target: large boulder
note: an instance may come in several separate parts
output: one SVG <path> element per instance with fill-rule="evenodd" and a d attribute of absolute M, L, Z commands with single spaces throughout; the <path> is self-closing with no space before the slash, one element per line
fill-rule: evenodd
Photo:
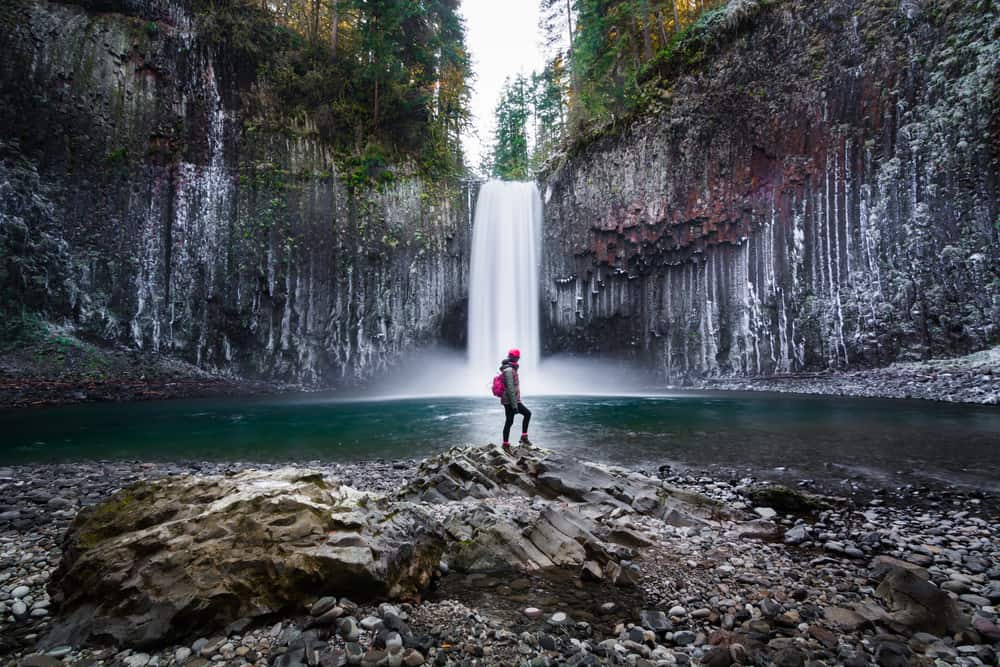
<path fill-rule="evenodd" d="M 888 605 L 890 612 L 886 618 L 888 624 L 900 630 L 907 630 L 911 632 L 925 632 L 940 636 L 945 636 L 966 629 L 969 625 L 969 619 L 963 616 L 954 600 L 932 583 L 918 575 L 913 569 L 898 567 L 887 572 L 876 590 L 876 595 Z"/>
<path fill-rule="evenodd" d="M 247 471 L 233 476 L 179 477 L 140 483 L 79 514 L 65 537 L 63 559 L 50 584 L 50 592 L 61 618 L 48 639 L 48 644 L 77 643 L 89 639 L 142 647 L 205 632 L 239 619 L 298 609 L 321 595 L 340 595 L 362 600 L 377 598 L 407 600 L 418 599 L 436 571 L 445 546 L 440 526 L 421 508 L 405 501 L 378 500 L 311 471 L 285 469 L 277 471 Z"/>

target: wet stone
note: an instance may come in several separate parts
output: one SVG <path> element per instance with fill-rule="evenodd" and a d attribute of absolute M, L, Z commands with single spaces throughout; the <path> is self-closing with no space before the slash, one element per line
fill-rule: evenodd
<path fill-rule="evenodd" d="M 24 658 L 18 663 L 18 667 L 63 667 L 63 662 L 59 659 L 52 656 L 36 654 L 37 655 L 30 655 Z"/>
<path fill-rule="evenodd" d="M 672 629 L 672 624 L 667 617 L 662 611 L 654 610 L 643 610 L 640 615 L 640 625 L 643 627 L 658 633 L 666 632 Z"/>
<path fill-rule="evenodd" d="M 359 626 L 364 630 L 370 632 L 375 630 L 382 625 L 382 620 L 375 616 L 368 616 L 361 620 Z"/>
<path fill-rule="evenodd" d="M 321 627 L 333 625 L 339 619 L 344 615 L 345 611 L 341 606 L 334 606 L 313 619 L 312 625 Z"/>
<path fill-rule="evenodd" d="M 403 664 L 407 667 L 418 667 L 425 663 L 425 657 L 421 652 L 414 649 L 409 649 L 404 653 L 403 660 Z"/>
<path fill-rule="evenodd" d="M 310 615 L 315 617 L 323 615 L 323 614 L 337 605 L 337 597 L 323 597 L 316 601 L 310 608 Z"/>
<path fill-rule="evenodd" d="M 356 620 L 352 617 L 348 617 L 339 621 L 337 633 L 347 642 L 357 642 L 360 636 L 360 632 Z"/>
<path fill-rule="evenodd" d="M 126 667 L 146 667 L 150 661 L 150 655 L 143 653 L 138 653 L 126 657 L 123 662 Z"/>
<path fill-rule="evenodd" d="M 680 646 L 686 646 L 695 642 L 697 635 L 693 631 L 683 630 L 673 633 L 673 644 Z"/>

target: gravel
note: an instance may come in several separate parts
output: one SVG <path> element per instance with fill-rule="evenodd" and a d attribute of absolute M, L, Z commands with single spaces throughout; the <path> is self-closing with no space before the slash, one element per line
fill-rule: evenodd
<path fill-rule="evenodd" d="M 94 463 L 17 466 L 0 470 L 0 659 L 1 664 L 131 666 L 282 665 L 286 667 L 362 664 L 582 665 L 586 664 L 687 665 L 773 664 L 778 665 L 996 665 L 1000 630 L 996 625 L 1000 588 L 1000 542 L 996 538 L 995 499 L 952 493 L 915 507 L 907 493 L 878 495 L 864 502 L 836 501 L 827 509 L 806 514 L 770 513 L 765 539 L 749 537 L 728 520 L 701 528 L 674 527 L 641 514 L 622 517 L 622 528 L 650 538 L 653 544 L 636 556 L 640 588 L 633 592 L 575 578 L 573 602 L 537 587 L 537 578 L 489 583 L 492 588 L 471 587 L 461 574 L 443 568 L 440 588 L 420 604 L 359 605 L 349 599 L 318 596 L 301 610 L 292 610 L 264 626 L 232 625 L 230 630 L 147 652 L 101 647 L 57 647 L 40 656 L 34 649 L 52 623 L 46 583 L 59 561 L 62 535 L 77 511 L 140 479 L 191 472 L 216 474 L 251 467 L 247 463 Z M 919 569 L 973 621 L 966 631 L 942 637 L 911 631 L 887 621 L 871 565 L 887 556 Z M 418 463 L 377 461 L 357 464 L 302 463 L 359 483 L 370 492 L 386 493 L 403 487 Z M 751 514 L 754 508 L 746 494 L 757 479 L 730 480 L 665 471 L 670 483 Z"/>

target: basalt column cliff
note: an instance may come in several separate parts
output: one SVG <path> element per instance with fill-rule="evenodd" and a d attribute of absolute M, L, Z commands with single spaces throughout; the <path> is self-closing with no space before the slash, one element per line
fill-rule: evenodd
<path fill-rule="evenodd" d="M 703 375 L 753 375 L 817 369 L 867 367 L 902 360 L 959 354 L 996 344 L 1000 338 L 1000 211 L 997 174 L 1000 161 L 1000 18 L 994 2 L 784 0 L 747 4 L 749 18 L 719 10 L 694 31 L 652 75 L 660 80 L 638 118 L 580 145 L 543 179 L 548 189 L 542 275 L 543 324 L 549 351 L 600 351 L 649 361 L 671 382 Z"/>
<path fill-rule="evenodd" d="M 450 312 L 465 298 L 469 215 L 466 194 L 452 184 L 427 182 L 412 169 L 362 159 L 352 163 L 338 158 L 322 134 L 352 132 L 351 128 L 320 128 L 317 114 L 291 114 L 279 93 L 234 46 L 241 24 L 237 3 L 204 3 L 182 0 L 48 2 L 44 0 L 10 0 L 0 6 L 0 303 L 9 317 L 29 312 L 86 340 L 177 356 L 207 369 L 235 375 L 325 386 L 358 383 L 388 366 L 413 346 L 439 336 Z M 264 49 L 267 45 L 243 35 L 246 49 Z"/>

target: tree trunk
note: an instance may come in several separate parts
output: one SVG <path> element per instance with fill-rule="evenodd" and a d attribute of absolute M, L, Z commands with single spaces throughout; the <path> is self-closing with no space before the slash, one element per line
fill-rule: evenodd
<path fill-rule="evenodd" d="M 566 0 L 567 21 L 569 40 L 569 44 L 568 63 L 570 67 L 571 79 L 571 85 L 574 101 L 579 98 L 578 74 L 576 70 L 576 64 L 574 48 L 574 33 L 572 17 L 572 0 Z"/>
<path fill-rule="evenodd" d="M 652 60 L 653 54 L 652 46 L 649 28 L 650 20 L 649 14 L 646 14 L 640 29 L 643 43 L 643 54 L 645 62 Z"/>
<path fill-rule="evenodd" d="M 678 10 L 677 5 L 677 0 L 671 0 L 671 4 L 673 12 L 674 24 L 673 28 L 675 33 L 680 32 L 680 22 Z"/>
<path fill-rule="evenodd" d="M 320 0 L 313 0 L 312 5 L 312 42 L 315 44 L 319 39 L 319 24 L 320 4 Z"/>
<path fill-rule="evenodd" d="M 330 2 L 329 6 L 331 14 L 330 46 L 333 60 L 336 60 L 337 54 L 338 29 L 339 19 L 338 11 L 339 7 L 339 0 L 329 0 Z"/>
<path fill-rule="evenodd" d="M 666 47 L 668 40 L 665 30 L 663 18 L 662 13 L 658 10 L 656 15 L 659 35 L 661 41 L 660 46 L 661 49 Z"/>

